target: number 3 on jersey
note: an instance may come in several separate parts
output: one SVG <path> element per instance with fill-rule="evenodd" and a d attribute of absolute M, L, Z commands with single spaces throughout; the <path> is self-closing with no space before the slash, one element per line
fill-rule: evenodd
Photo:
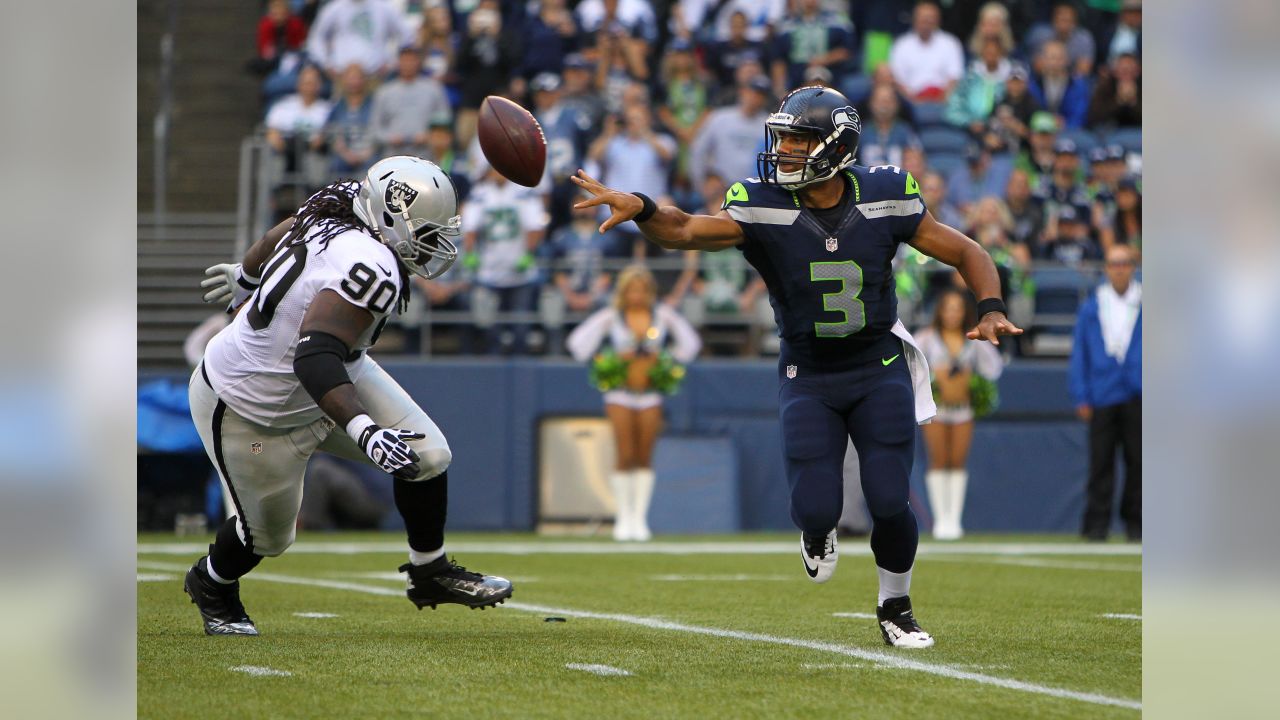
<path fill-rule="evenodd" d="M 810 262 L 810 278 L 812 282 L 840 281 L 840 289 L 823 294 L 823 309 L 828 312 L 839 312 L 844 319 L 838 322 L 815 322 L 815 334 L 819 337 L 845 337 L 861 330 L 866 323 L 864 302 L 858 297 L 863 287 L 863 270 L 854 260 L 840 261 Z"/>

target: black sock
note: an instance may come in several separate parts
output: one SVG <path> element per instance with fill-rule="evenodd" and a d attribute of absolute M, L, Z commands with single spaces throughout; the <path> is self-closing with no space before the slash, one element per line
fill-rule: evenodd
<path fill-rule="evenodd" d="M 209 558 L 217 575 L 224 580 L 233 581 L 246 574 L 259 564 L 263 557 L 252 552 L 238 537 L 236 527 L 238 520 L 234 515 L 226 521 L 219 529 L 214 543 L 209 546 Z"/>
<path fill-rule="evenodd" d="M 918 527 L 913 511 L 909 507 L 902 512 L 887 518 L 873 518 L 873 526 L 870 543 L 877 566 L 894 573 L 904 573 L 913 566 L 918 544 Z"/>
<path fill-rule="evenodd" d="M 447 510 L 447 471 L 434 478 L 413 482 L 395 478 L 393 482 L 395 504 L 405 523 L 410 548 L 419 552 L 432 552 L 444 545 L 444 532 Z"/>

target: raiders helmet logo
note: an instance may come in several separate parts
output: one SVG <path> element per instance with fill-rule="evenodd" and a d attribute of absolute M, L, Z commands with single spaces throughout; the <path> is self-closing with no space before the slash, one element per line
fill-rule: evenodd
<path fill-rule="evenodd" d="M 417 191 L 405 183 L 393 179 L 388 184 L 384 193 L 384 201 L 388 208 L 398 212 L 405 212 L 419 195 Z"/>
<path fill-rule="evenodd" d="M 856 111 L 852 106 L 845 106 L 832 111 L 832 120 L 833 124 L 837 129 L 843 126 L 848 125 L 852 126 L 855 131 L 861 132 L 859 116 Z"/>

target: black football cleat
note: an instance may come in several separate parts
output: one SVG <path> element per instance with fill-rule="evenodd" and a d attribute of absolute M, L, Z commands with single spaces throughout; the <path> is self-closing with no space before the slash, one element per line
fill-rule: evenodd
<path fill-rule="evenodd" d="M 503 602 L 513 594 L 512 583 L 504 578 L 471 572 L 443 556 L 425 565 L 404 564 L 397 569 L 408 574 L 407 596 L 420 610 L 424 607 L 435 609 L 437 605 L 450 603 L 464 605 L 472 609 L 492 607 Z"/>
<path fill-rule="evenodd" d="M 207 635 L 247 635 L 254 636 L 260 635 L 253 621 L 249 618 L 239 597 L 239 581 L 229 584 L 218 583 L 210 578 L 202 566 L 203 558 L 187 572 L 184 584 L 184 589 L 199 610 L 204 623 L 204 630 Z"/>
<path fill-rule="evenodd" d="M 901 648 L 926 648 L 935 644 L 932 636 L 921 628 L 914 618 L 909 595 L 886 600 L 883 606 L 877 608 L 877 616 L 884 641 L 888 645 Z"/>

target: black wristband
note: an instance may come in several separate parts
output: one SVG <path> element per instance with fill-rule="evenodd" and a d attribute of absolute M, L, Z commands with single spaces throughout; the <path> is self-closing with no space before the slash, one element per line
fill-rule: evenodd
<path fill-rule="evenodd" d="M 979 319 L 992 312 L 998 312 L 1007 315 L 1007 307 L 1001 298 L 988 298 L 978 302 L 977 307 L 977 312 Z"/>
<path fill-rule="evenodd" d="M 655 202 L 645 194 L 637 192 L 631 193 L 642 200 L 643 206 L 640 212 L 632 219 L 638 223 L 648 221 L 656 212 L 658 208 Z"/>

